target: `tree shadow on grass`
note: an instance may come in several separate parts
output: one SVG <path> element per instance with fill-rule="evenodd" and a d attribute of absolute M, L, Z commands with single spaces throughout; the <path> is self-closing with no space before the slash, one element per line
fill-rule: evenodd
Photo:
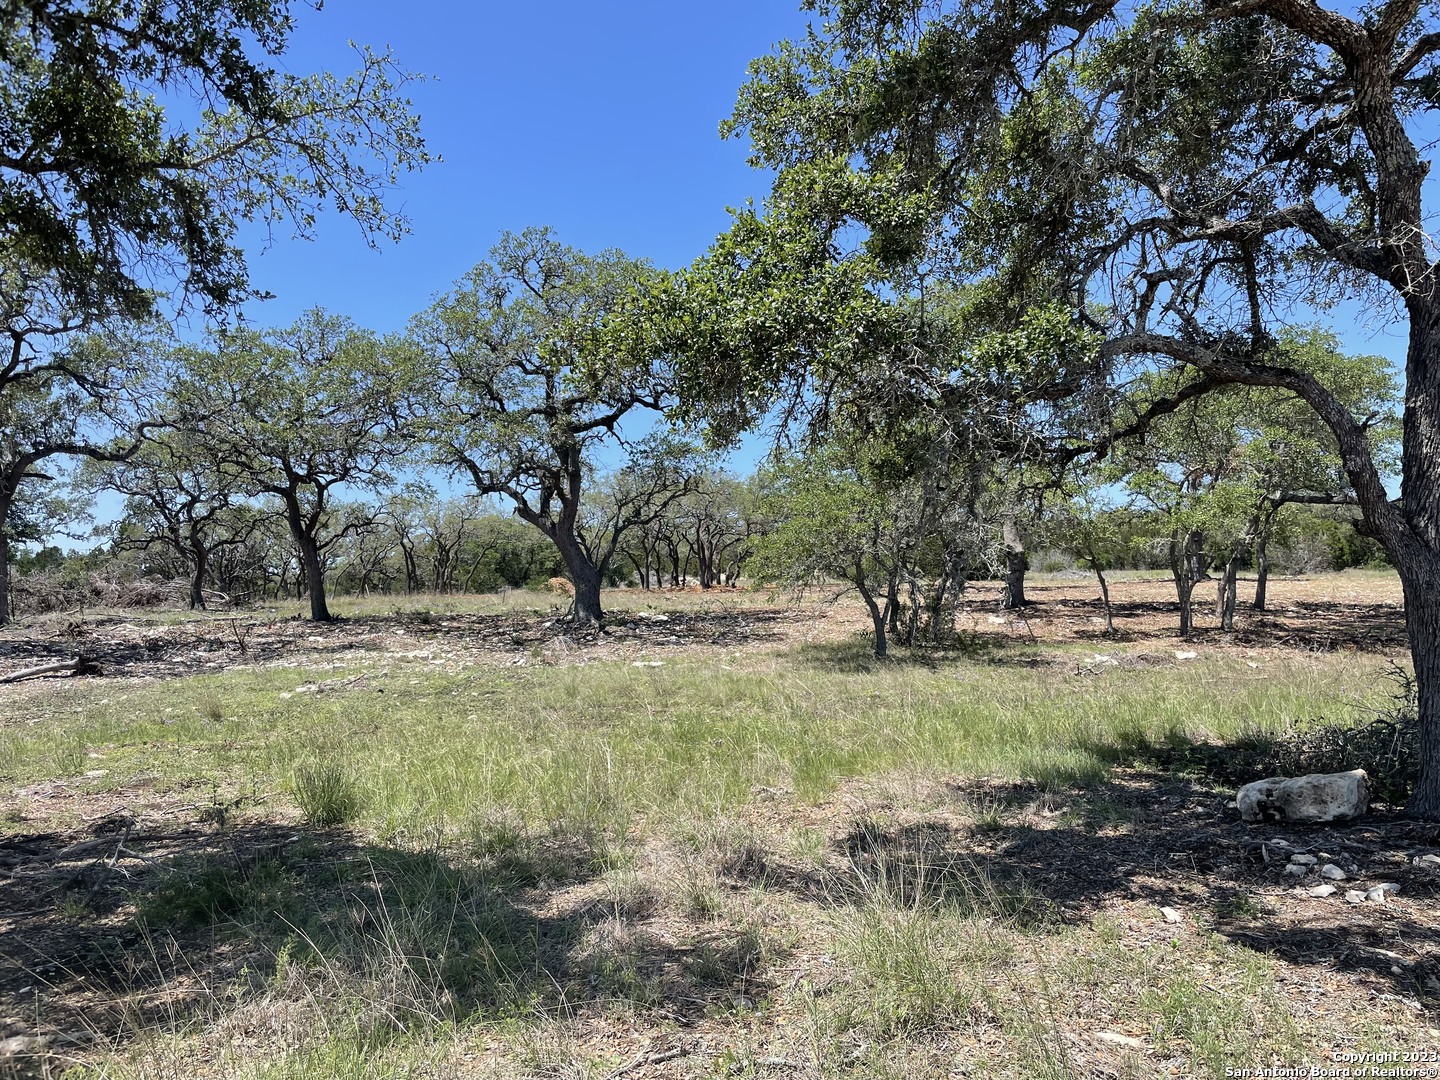
<path fill-rule="evenodd" d="M 349 834 L 268 822 L 158 834 L 117 818 L 87 833 L 37 833 L 0 839 L 0 1002 L 0 1039 L 38 1040 L 19 1056 L 0 1056 L 0 1077 L 49 1076 L 58 1063 L 89 1058 L 153 1031 L 182 1031 L 268 997 L 331 1010 L 362 1038 L 380 1041 L 451 1022 L 553 1015 L 614 1001 L 682 1020 L 767 991 L 759 942 L 745 932 L 713 927 L 696 939 L 678 940 L 647 931 L 590 888 L 605 867 L 593 848 L 579 840 L 486 844 L 477 852 L 408 851 L 359 840 Z"/>
<path fill-rule="evenodd" d="M 1022 783 L 978 782 L 955 788 L 955 800 L 966 812 L 913 820 L 858 816 L 836 837 L 823 867 L 798 867 L 771 855 L 758 873 L 766 884 L 826 906 L 865 904 L 936 904 L 1034 933 L 1116 916 L 1162 943 L 1177 933 L 1211 932 L 1245 948 L 1275 956 L 1291 964 L 1324 968 L 1437 1011 L 1440 1005 L 1440 866 L 1415 862 L 1424 854 L 1440 853 L 1440 826 L 1409 820 L 1392 811 L 1373 813 L 1355 823 L 1318 826 L 1245 825 L 1230 804 L 1232 795 L 1198 779 L 1134 770 L 1118 770 L 1111 782 L 1063 791 Z M 1307 891 L 1326 883 L 1314 867 L 1302 879 L 1285 873 L 1293 854 L 1314 854 L 1320 864 L 1335 862 L 1347 875 L 1333 895 L 1313 898 Z M 1400 887 L 1384 901 L 1347 902 L 1347 890 L 1368 890 L 1387 882 Z M 1178 911 L 1181 925 L 1169 923 L 1160 908 Z"/>
<path fill-rule="evenodd" d="M 939 670 L 969 663 L 1038 667 L 1051 665 L 1055 661 L 1030 644 L 998 636 L 960 635 L 942 644 L 908 647 L 892 643 L 885 658 L 875 658 L 872 637 L 858 634 L 850 638 L 836 641 L 803 643 L 789 653 L 801 666 L 838 673 L 872 673 L 899 668 L 922 668 L 928 670 Z"/>
<path fill-rule="evenodd" d="M 1112 609 L 1120 640 L 1247 645 L 1254 647 L 1282 647 L 1316 652 L 1347 651 L 1386 653 L 1408 646 L 1403 609 L 1391 604 L 1328 600 L 1323 602 L 1291 600 L 1260 613 L 1242 603 L 1236 613 L 1236 627 L 1232 632 L 1221 629 L 1217 622 L 1210 624 L 1213 605 L 1206 602 L 1210 597 L 1197 593 L 1194 608 L 1198 620 L 1187 640 L 1178 633 L 1179 606 L 1177 600 L 1113 600 Z M 1046 598 L 1027 612 L 1039 624 L 1044 618 L 1084 619 L 1103 623 L 1103 606 L 1100 602 L 1065 598 Z M 1113 640 L 1099 624 L 1071 630 L 1071 637 L 1096 643 Z"/>

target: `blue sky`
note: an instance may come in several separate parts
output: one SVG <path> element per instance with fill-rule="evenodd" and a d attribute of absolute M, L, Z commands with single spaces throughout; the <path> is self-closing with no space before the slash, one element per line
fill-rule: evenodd
<path fill-rule="evenodd" d="M 790 0 L 742 0 L 718 6 L 656 2 L 496 4 L 338 0 L 318 12 L 299 8 L 297 32 L 282 65 L 293 73 L 353 70 L 356 61 L 346 41 L 392 47 L 401 66 L 432 77 L 412 90 L 429 147 L 445 160 L 407 178 L 391 200 L 412 218 L 412 235 L 377 252 L 367 248 L 353 223 L 333 215 L 322 220 L 315 242 L 278 241 L 269 251 L 251 253 L 253 283 L 278 299 L 249 307 L 250 318 L 262 324 L 284 323 L 317 304 L 381 332 L 396 329 L 485 255 L 502 231 L 551 224 L 563 242 L 588 251 L 612 246 L 671 268 L 693 261 L 727 225 L 726 207 L 766 195 L 769 177 L 746 166 L 746 143 L 719 139 L 717 125 L 728 115 L 749 60 L 805 29 L 806 17 Z"/>
<path fill-rule="evenodd" d="M 412 91 L 430 149 L 445 160 L 403 180 L 391 201 L 412 219 L 412 235 L 372 251 L 351 222 L 333 214 L 322 219 L 316 241 L 280 240 L 264 251 L 257 233 L 249 233 L 253 283 L 277 298 L 249 306 L 249 316 L 259 324 L 286 324 L 307 307 L 320 305 L 378 331 L 401 330 L 407 319 L 483 257 L 502 231 L 551 224 L 565 243 L 590 251 L 613 246 L 672 269 L 693 261 L 728 224 L 727 208 L 767 194 L 770 176 L 747 166 L 745 141 L 719 139 L 717 126 L 729 113 L 749 62 L 785 38 L 803 35 L 809 17 L 794 0 L 739 0 L 722 6 L 628 0 L 624 3 L 464 4 L 418 0 L 403 5 L 379 0 L 335 0 L 319 12 L 299 7 L 297 32 L 282 65 L 295 73 L 354 70 L 350 41 L 392 48 L 401 66 L 430 77 Z M 1403 364 L 1404 340 L 1386 312 L 1369 313 L 1350 303 L 1317 319 L 1336 331 L 1348 351 L 1376 353 Z M 745 467 L 754 456 L 752 448 L 739 456 Z"/>

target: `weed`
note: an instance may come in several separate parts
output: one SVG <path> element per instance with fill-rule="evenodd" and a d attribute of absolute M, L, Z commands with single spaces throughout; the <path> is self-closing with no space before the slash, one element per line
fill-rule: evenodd
<path fill-rule="evenodd" d="M 223 702 L 217 695 L 208 695 L 203 697 L 197 702 L 195 707 L 198 714 L 201 718 L 212 723 L 219 723 L 225 720 L 226 710 Z"/>
<path fill-rule="evenodd" d="M 1258 918 L 1273 913 L 1273 908 L 1246 892 L 1236 891 L 1215 899 L 1213 909 L 1217 919 L 1245 920 Z"/>

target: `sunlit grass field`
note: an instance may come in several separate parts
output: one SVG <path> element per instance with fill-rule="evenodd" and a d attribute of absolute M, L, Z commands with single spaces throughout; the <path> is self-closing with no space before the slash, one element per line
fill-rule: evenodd
<path fill-rule="evenodd" d="M 386 838 L 423 827 L 464 828 L 469 818 L 502 808 L 530 823 L 563 822 L 602 828 L 662 825 L 668 818 L 701 819 L 734 809 L 759 786 L 791 789 L 803 800 L 821 800 L 848 778 L 885 775 L 1000 776 L 1060 786 L 1099 779 L 1123 747 L 1183 738 L 1229 741 L 1243 734 L 1274 733 L 1320 718 L 1341 719 L 1381 703 L 1389 691 L 1375 658 L 1277 656 L 1260 665 L 1223 655 L 1172 667 L 1106 670 L 1079 676 L 1068 662 L 1026 664 L 1024 655 L 997 660 L 875 663 L 859 642 L 763 658 L 671 660 L 656 668 L 621 662 L 447 672 L 393 662 L 369 672 L 363 684 L 329 693 L 295 693 L 317 677 L 304 669 L 245 670 L 160 683 L 97 686 L 60 698 L 47 722 L 0 726 L 0 777 L 15 784 L 103 769 L 96 788 L 187 784 L 285 789 L 298 767 L 329 761 L 353 776 L 364 793 L 362 821 Z"/>

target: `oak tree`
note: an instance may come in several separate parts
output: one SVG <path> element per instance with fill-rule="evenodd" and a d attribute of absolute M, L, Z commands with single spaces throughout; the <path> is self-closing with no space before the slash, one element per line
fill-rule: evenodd
<path fill-rule="evenodd" d="M 876 259 L 925 264 L 956 280 L 987 283 L 1016 312 L 1036 303 L 1061 303 L 1100 338 L 1094 377 L 1111 385 L 1147 368 L 1185 372 L 1173 395 L 1185 400 L 1231 384 L 1273 388 L 1300 398 L 1329 429 L 1368 532 L 1382 543 L 1402 578 L 1419 701 L 1422 766 L 1410 811 L 1440 819 L 1440 370 L 1440 270 L 1428 243 L 1423 128 L 1440 99 L 1440 27 L 1417 0 L 1390 0 L 1356 9 L 1329 9 L 1314 0 L 1256 0 L 1198 4 L 1159 0 L 1124 6 L 1111 0 L 975 6 L 940 0 L 817 0 L 824 27 L 754 63 L 731 128 L 749 134 L 758 163 L 778 170 L 777 191 L 806 194 L 796 212 L 818 229 L 856 231 Z M 1373 421 L 1277 349 L 1278 327 L 1339 298 L 1391 313 L 1408 331 L 1400 500 L 1392 500 L 1367 432 Z"/>

